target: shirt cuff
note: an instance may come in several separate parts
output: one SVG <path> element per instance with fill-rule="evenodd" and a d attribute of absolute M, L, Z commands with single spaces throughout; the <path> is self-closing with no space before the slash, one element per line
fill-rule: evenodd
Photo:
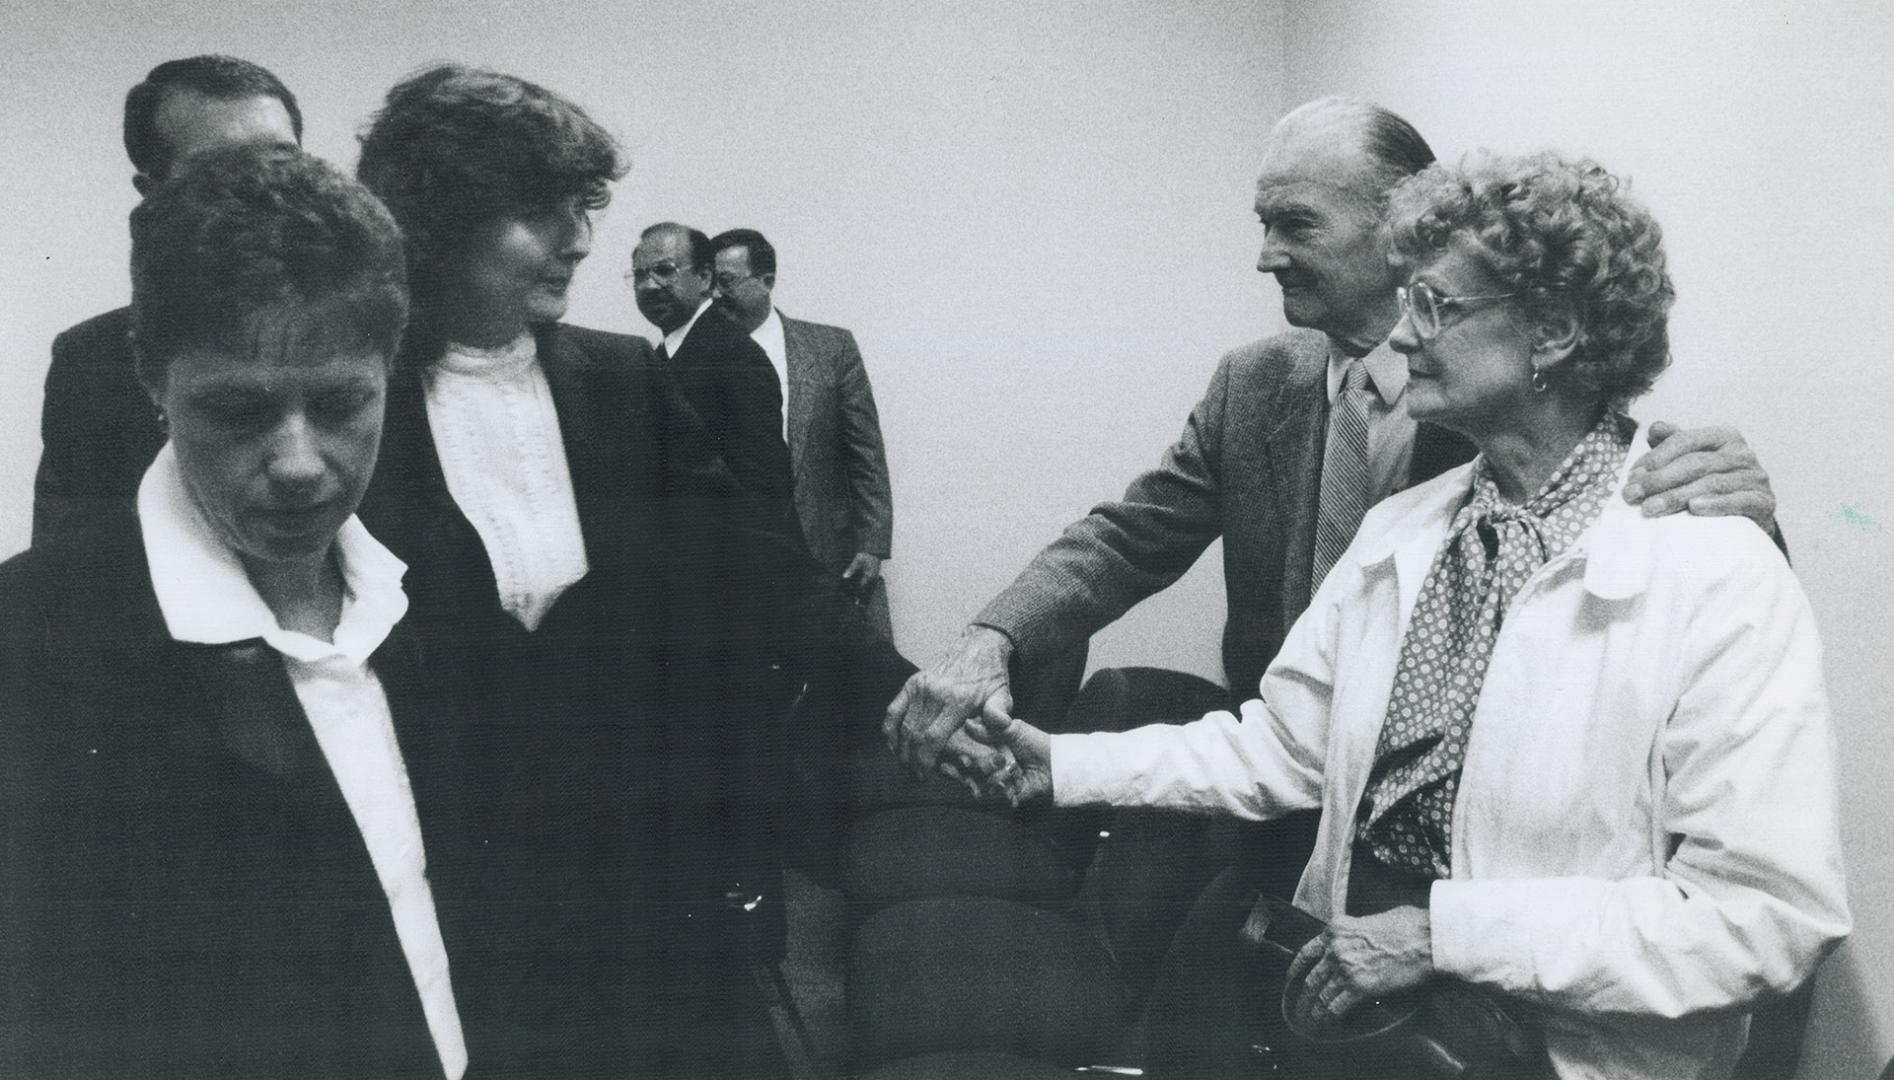
<path fill-rule="evenodd" d="M 1544 898 L 1544 882 L 1487 880 L 1478 882 L 1437 880 L 1430 890 L 1430 923 L 1434 968 L 1469 982 L 1514 989 L 1522 985 L 1521 971 L 1530 970 L 1535 952 L 1535 933 L 1530 921 L 1513 917 Z"/>
<path fill-rule="evenodd" d="M 1053 734 L 1049 736 L 1053 796 L 1055 805 L 1077 805 L 1109 802 L 1112 790 L 1123 785 L 1115 782 L 1117 770 L 1112 768 L 1112 760 L 1105 744 L 1111 740 L 1110 734 Z"/>

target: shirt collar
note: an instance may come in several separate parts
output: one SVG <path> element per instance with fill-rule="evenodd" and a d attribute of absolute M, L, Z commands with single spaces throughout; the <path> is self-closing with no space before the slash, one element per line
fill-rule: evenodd
<path fill-rule="evenodd" d="M 1400 399 L 1408 380 L 1408 370 L 1406 358 L 1393 350 L 1385 340 L 1360 359 L 1368 373 L 1370 382 L 1387 408 L 1393 408 Z M 1328 402 L 1332 406 L 1340 394 L 1347 366 L 1352 358 L 1330 338 L 1328 356 L 1327 379 Z"/>
<path fill-rule="evenodd" d="M 1643 517 L 1641 510 L 1624 502 L 1621 493 L 1641 446 L 1648 446 L 1648 425 L 1640 423 L 1604 506 L 1596 522 L 1569 548 L 1566 556 L 1585 559 L 1584 585 L 1588 592 L 1603 599 L 1625 599 L 1642 593 L 1650 579 L 1656 523 Z M 1393 559 L 1400 575 L 1424 574 L 1458 510 L 1470 491 L 1475 463 L 1464 464 L 1435 482 L 1413 490 L 1425 496 L 1400 519 L 1406 524 L 1389 527 L 1362 545 L 1359 561 L 1364 568 Z"/>
<path fill-rule="evenodd" d="M 764 321 L 749 335 L 773 359 L 780 359 L 786 351 L 786 331 L 778 311 L 772 306 Z"/>
<path fill-rule="evenodd" d="M 532 364 L 537 357 L 537 341 L 530 328 L 511 342 L 494 348 L 481 348 L 450 342 L 437 362 L 429 367 L 430 372 L 437 369 L 497 381 L 515 377 Z"/>
<path fill-rule="evenodd" d="M 172 638 L 185 643 L 225 644 L 259 638 L 283 655 L 306 662 L 341 656 L 357 664 L 365 662 L 406 612 L 408 601 L 400 583 L 407 566 L 372 537 L 353 514 L 338 531 L 335 549 L 344 580 L 345 597 L 333 644 L 281 626 L 251 583 L 237 555 L 219 539 L 188 492 L 171 443 L 166 443 L 142 479 L 136 499 L 140 530 L 154 592 Z"/>
<path fill-rule="evenodd" d="M 663 344 L 669 357 L 675 357 L 695 324 L 713 302 L 710 298 L 702 300 L 688 322 L 663 338 Z"/>

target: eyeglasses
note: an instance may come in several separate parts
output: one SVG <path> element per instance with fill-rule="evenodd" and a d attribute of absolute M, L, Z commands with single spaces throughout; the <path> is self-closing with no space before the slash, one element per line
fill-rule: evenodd
<path fill-rule="evenodd" d="M 755 277 L 758 275 L 748 273 L 739 275 L 727 271 L 716 274 L 714 278 L 715 287 L 720 291 L 728 292 L 741 282 Z"/>
<path fill-rule="evenodd" d="M 661 285 L 669 285 L 677 279 L 681 269 L 674 262 L 665 261 L 648 268 L 634 268 L 627 272 L 625 279 L 635 286 L 643 283 L 648 280 L 654 281 Z"/>
<path fill-rule="evenodd" d="M 1517 291 L 1505 293 L 1473 296 L 1442 296 L 1424 282 L 1415 282 L 1411 286 L 1397 287 L 1396 292 L 1401 310 L 1410 320 L 1418 337 L 1425 341 L 1437 336 L 1443 328 L 1443 314 L 1451 309 L 1465 307 L 1474 303 L 1509 299 L 1521 294 Z"/>

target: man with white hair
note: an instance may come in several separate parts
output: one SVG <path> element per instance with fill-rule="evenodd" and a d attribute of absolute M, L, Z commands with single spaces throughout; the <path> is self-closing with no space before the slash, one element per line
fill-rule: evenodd
<path fill-rule="evenodd" d="M 1255 212 L 1266 234 L 1256 269 L 1276 277 L 1290 330 L 1225 354 L 1181 435 L 1155 468 L 1134 480 L 1120 500 L 1101 503 L 1045 549 L 973 619 L 951 652 L 913 677 L 889 708 L 885 730 L 891 745 L 909 763 L 931 769 L 963 720 L 984 708 L 1010 710 L 1009 664 L 1031 668 L 1067 653 L 1139 602 L 1180 579 L 1212 541 L 1222 538 L 1227 607 L 1222 654 L 1232 704 L 1254 695 L 1260 676 L 1369 505 L 1471 458 L 1473 448 L 1456 434 L 1409 419 L 1401 402 L 1407 379 L 1406 361 L 1385 345 L 1399 314 L 1381 213 L 1388 190 L 1434 161 L 1433 151 L 1411 124 L 1379 105 L 1325 97 L 1292 110 L 1271 132 L 1256 187 Z M 1774 534 L 1774 500 L 1767 478 L 1739 433 L 1726 427 L 1680 431 L 1660 423 L 1625 495 L 1647 513 L 1744 514 Z"/>

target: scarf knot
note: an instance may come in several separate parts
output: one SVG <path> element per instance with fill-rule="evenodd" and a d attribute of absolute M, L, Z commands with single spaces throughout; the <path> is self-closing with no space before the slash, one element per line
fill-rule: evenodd
<path fill-rule="evenodd" d="M 1545 484 L 1522 505 L 1506 501 L 1484 456 L 1476 461 L 1470 497 L 1457 513 L 1422 585 L 1406 630 L 1368 784 L 1357 818 L 1356 836 L 1385 864 L 1440 878 L 1450 877 L 1452 808 L 1481 689 L 1505 613 L 1534 572 L 1569 548 L 1602 511 L 1630 445 L 1629 421 L 1608 413 L 1576 446 Z"/>

